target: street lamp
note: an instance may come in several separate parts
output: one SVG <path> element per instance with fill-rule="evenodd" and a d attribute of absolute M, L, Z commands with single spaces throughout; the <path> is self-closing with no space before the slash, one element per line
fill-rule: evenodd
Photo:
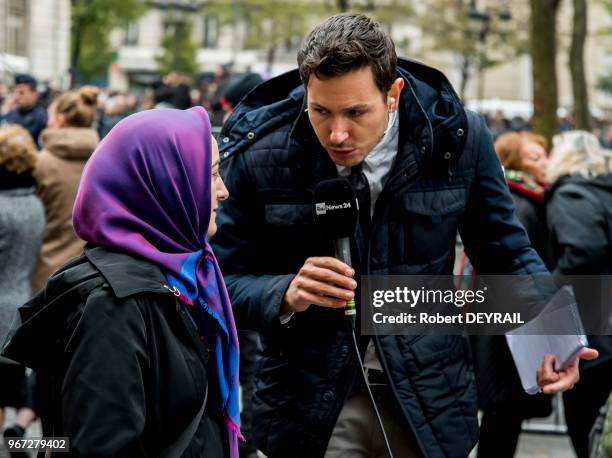
<path fill-rule="evenodd" d="M 476 32 L 478 36 L 480 41 L 484 43 L 486 39 L 489 32 L 489 28 L 491 17 L 487 10 L 482 11 L 478 10 L 475 4 L 475 0 L 471 0 L 470 5 L 469 16 L 468 14 L 471 29 Z"/>
<path fill-rule="evenodd" d="M 490 30 L 490 23 L 492 18 L 489 9 L 479 10 L 476 5 L 476 0 L 470 0 L 469 12 L 468 15 L 471 29 L 477 34 L 480 42 L 485 43 Z M 512 19 L 512 14 L 506 5 L 497 14 L 497 18 L 501 26 L 501 32 L 504 33 L 508 24 Z"/>
<path fill-rule="evenodd" d="M 484 79 L 483 74 L 486 64 L 487 56 L 486 44 L 487 38 L 491 30 L 491 23 L 492 17 L 489 9 L 479 10 L 476 5 L 476 0 L 470 0 L 468 16 L 469 20 L 469 26 L 473 34 L 477 36 L 480 47 L 481 48 L 478 66 L 479 81 L 478 90 L 478 99 L 482 101 L 484 94 Z M 512 18 L 512 14 L 505 5 L 497 14 L 497 18 L 500 24 L 500 34 L 503 40 L 505 38 L 507 26 Z"/>

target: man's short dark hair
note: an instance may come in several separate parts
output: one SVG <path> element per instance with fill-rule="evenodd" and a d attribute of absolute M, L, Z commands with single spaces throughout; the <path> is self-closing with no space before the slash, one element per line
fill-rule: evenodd
<path fill-rule="evenodd" d="M 36 90 L 37 88 L 37 80 L 32 75 L 28 74 L 17 74 L 14 79 L 15 85 L 24 84 L 30 86 L 32 90 Z"/>
<path fill-rule="evenodd" d="M 367 67 L 371 67 L 377 87 L 384 93 L 390 89 L 396 77 L 397 56 L 394 43 L 378 22 L 362 14 L 348 13 L 342 13 L 329 18 L 324 22 L 315 27 L 302 44 L 297 56 L 300 76 L 306 86 L 311 76 L 324 77 L 342 76 L 352 71 Z"/>

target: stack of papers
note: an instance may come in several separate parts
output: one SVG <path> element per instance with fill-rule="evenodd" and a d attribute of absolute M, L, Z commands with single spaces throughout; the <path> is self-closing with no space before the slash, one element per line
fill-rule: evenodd
<path fill-rule="evenodd" d="M 511 352 L 520 377 L 523 389 L 529 394 L 537 394 L 541 388 L 537 385 L 536 372 L 542 363 L 545 355 L 550 354 L 556 355 L 555 371 L 564 368 L 576 358 L 581 349 L 588 345 L 572 289 L 568 286 L 563 286 L 545 307 L 537 317 L 518 328 L 506 333 L 506 339 Z"/>

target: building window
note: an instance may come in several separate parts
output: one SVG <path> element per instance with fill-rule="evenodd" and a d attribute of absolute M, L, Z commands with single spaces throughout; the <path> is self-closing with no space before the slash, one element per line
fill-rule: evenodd
<path fill-rule="evenodd" d="M 27 20 L 27 9 L 26 0 L 7 0 L 6 35 L 6 52 L 18 56 L 27 56 L 27 30 L 26 26 Z"/>
<path fill-rule="evenodd" d="M 130 22 L 124 31 L 124 35 L 123 44 L 126 46 L 137 46 L 139 37 L 139 28 L 137 22 Z"/>
<path fill-rule="evenodd" d="M 204 48 L 216 48 L 218 44 L 219 32 L 219 17 L 216 15 L 207 15 L 204 17 L 203 38 L 203 42 L 202 44 Z"/>

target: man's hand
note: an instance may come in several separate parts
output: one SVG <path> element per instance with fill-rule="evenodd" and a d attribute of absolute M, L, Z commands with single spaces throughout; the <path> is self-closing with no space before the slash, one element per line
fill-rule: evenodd
<path fill-rule="evenodd" d="M 354 270 L 346 264 L 332 257 L 312 257 L 307 260 L 289 286 L 285 294 L 283 303 L 281 307 L 281 314 L 292 312 L 303 312 L 311 305 L 334 308 L 343 308 L 348 300 L 354 297 L 354 293 L 357 283 L 353 280 Z"/>
<path fill-rule="evenodd" d="M 580 378 L 578 365 L 580 359 L 591 360 L 598 357 L 598 352 L 590 348 L 584 348 L 579 354 L 577 358 L 566 367 L 558 372 L 554 371 L 555 355 L 550 354 L 545 356 L 541 366 L 537 370 L 537 384 L 541 387 L 544 394 L 552 394 L 565 391 L 573 388 Z"/>

